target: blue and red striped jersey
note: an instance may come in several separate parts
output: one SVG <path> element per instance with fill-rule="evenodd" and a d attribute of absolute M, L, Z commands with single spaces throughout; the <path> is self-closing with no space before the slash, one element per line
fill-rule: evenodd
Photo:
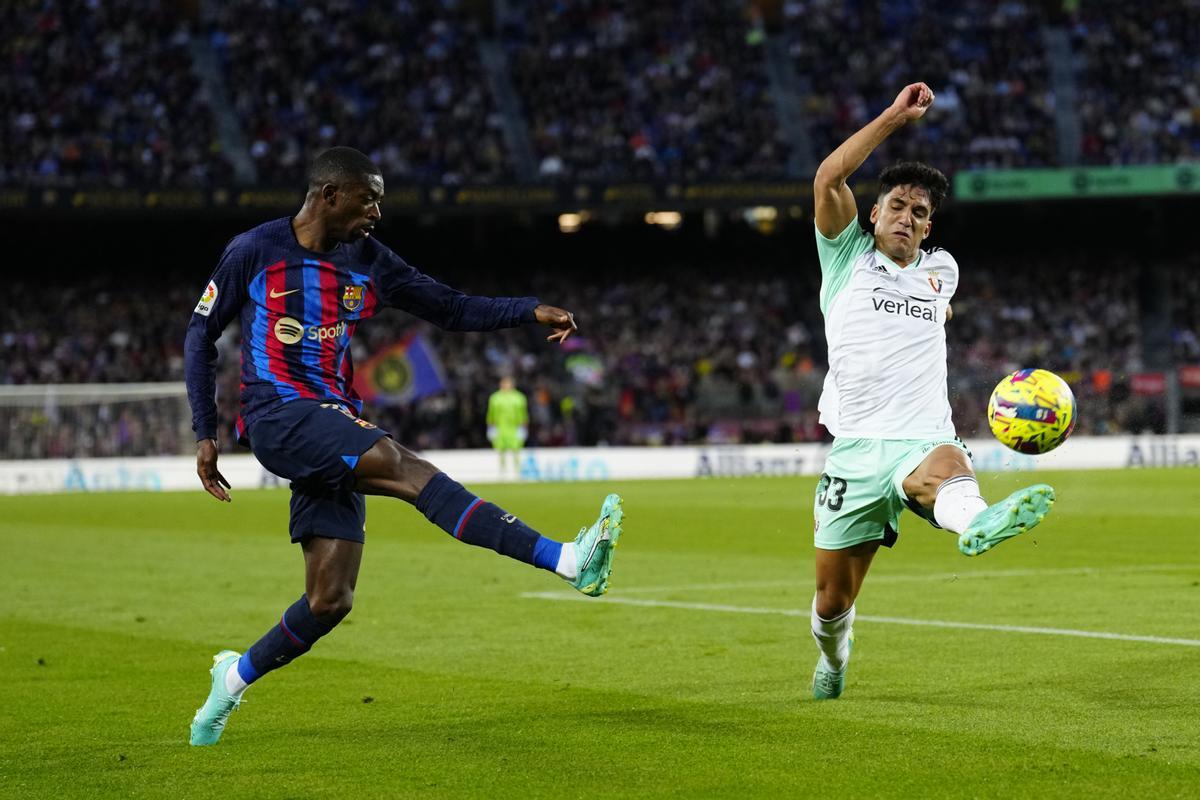
<path fill-rule="evenodd" d="M 360 412 L 362 403 L 352 388 L 353 367 L 348 345 L 358 324 L 387 306 L 401 309 L 447 330 L 487 331 L 535 321 L 536 297 L 494 298 L 465 295 L 418 271 L 373 237 L 339 245 L 329 253 L 310 252 L 298 243 L 289 217 L 262 224 L 230 240 L 193 313 L 185 339 L 185 375 L 197 439 L 216 438 L 217 410 L 215 396 L 216 342 L 227 325 L 239 317 L 242 331 L 239 436 L 257 417 L 275 405 L 302 398 L 340 401 Z"/>

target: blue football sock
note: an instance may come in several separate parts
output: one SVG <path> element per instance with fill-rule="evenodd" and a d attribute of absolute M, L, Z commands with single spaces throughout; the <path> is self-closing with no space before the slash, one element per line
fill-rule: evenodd
<path fill-rule="evenodd" d="M 416 508 L 432 522 L 457 539 L 470 544 L 487 548 L 520 561 L 551 571 L 555 570 L 563 544 L 542 536 L 513 515 L 494 505 L 478 498 L 444 473 L 438 473 L 428 483 L 417 498 Z"/>
<path fill-rule="evenodd" d="M 563 543 L 539 535 L 538 540 L 535 544 L 531 562 L 537 567 L 555 572 L 561 556 Z"/>
<path fill-rule="evenodd" d="M 274 626 L 246 651 L 237 664 L 238 673 L 246 684 L 251 684 L 264 674 L 289 663 L 295 658 L 307 652 L 318 639 L 330 632 L 332 626 L 316 618 L 312 613 L 306 595 L 302 597 L 284 612 L 278 625 Z"/>

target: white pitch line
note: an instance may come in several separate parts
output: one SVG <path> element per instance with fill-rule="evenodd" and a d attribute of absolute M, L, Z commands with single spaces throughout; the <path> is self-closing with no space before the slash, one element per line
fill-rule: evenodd
<path fill-rule="evenodd" d="M 1101 639 L 1196 647 L 1200 647 L 1200 640 L 1114 633 L 1110 632 L 961 622 L 866 615 L 856 615 L 856 621 L 915 626 L 978 630 Z M 810 609 L 788 609 L 685 602 L 614 597 L 602 599 L 601 603 L 688 610 L 808 618 L 810 614 Z M 578 595 L 569 595 L 556 592 L 528 592 L 520 594 L 522 598 L 560 601 L 597 602 Z"/>
<path fill-rule="evenodd" d="M 1157 565 L 1135 565 L 1124 567 L 1035 568 L 1000 570 L 975 570 L 959 572 L 894 574 L 874 574 L 870 579 L 871 584 L 888 583 L 953 581 L 966 579 L 1053 576 L 1127 574 L 1163 572 L 1177 572 L 1200 571 L 1200 565 L 1161 564 Z M 671 586 L 641 587 L 622 587 L 621 594 L 636 593 L 647 594 L 671 592 L 788 587 L 797 586 L 796 581 L 773 580 L 736 582 L 687 584 Z"/>

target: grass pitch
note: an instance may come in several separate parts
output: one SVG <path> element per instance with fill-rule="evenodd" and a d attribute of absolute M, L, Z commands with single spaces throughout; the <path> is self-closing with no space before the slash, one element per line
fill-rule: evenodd
<path fill-rule="evenodd" d="M 248 647 L 302 591 L 301 552 L 286 541 L 286 492 L 238 492 L 231 507 L 195 493 L 5 498 L 0 526 L 0 797 L 749 797 L 1194 797 L 1200 790 L 1200 475 L 1182 470 L 1045 474 L 1060 499 L 1044 526 L 973 560 L 959 555 L 950 536 L 906 513 L 899 545 L 879 555 L 858 604 L 857 641 L 843 700 L 816 704 L 807 695 L 816 652 L 807 632 L 811 593 L 811 499 L 815 478 L 483 487 L 483 494 L 545 532 L 565 537 L 592 521 L 605 490 L 622 492 L 628 517 L 609 598 L 581 603 L 553 576 L 455 542 L 402 503 L 371 499 L 366 553 L 354 613 L 310 654 L 252 686 L 217 747 L 190 748 L 187 724 L 207 693 L 210 656 L 221 647 Z M 985 495 L 997 500 L 1030 476 L 983 476 Z M 928 626 L 928 622 L 1054 629 L 1059 633 Z M 1080 632 L 1158 637 L 1172 642 L 1083 637 Z"/>

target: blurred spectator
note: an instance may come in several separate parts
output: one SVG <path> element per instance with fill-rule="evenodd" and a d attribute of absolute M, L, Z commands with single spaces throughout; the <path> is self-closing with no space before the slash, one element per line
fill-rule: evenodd
<path fill-rule="evenodd" d="M 35 406 L 11 407 L 0 404 L 0 458 L 53 458 L 170 455 L 192 452 L 193 439 L 190 435 L 190 414 L 185 396 L 125 401 L 108 401 L 67 404 L 49 397 Z"/>
<path fill-rule="evenodd" d="M 0 184 L 44 187 L 205 186 L 227 182 L 231 171 L 218 146 L 209 101 L 192 70 L 188 25 L 169 0 L 146 0 L 136 3 L 103 3 L 92 0 L 47 0 L 39 3 L 0 3 L 0 55 L 6 67 L 0 71 L 0 104 L 5 109 L 0 138 Z"/>
<path fill-rule="evenodd" d="M 727 0 L 700 0 L 683 4 L 638 3 L 625 0 L 528 0 L 512 3 L 503 29 L 512 72 L 539 159 L 541 178 L 588 181 L 741 180 L 783 176 L 790 149 L 779 130 L 764 68 L 761 33 L 750 23 L 746 4 Z"/>
<path fill-rule="evenodd" d="M 962 276 L 962 287 L 953 304 L 955 315 L 947 327 L 950 394 L 958 433 L 967 436 L 988 435 L 983 413 L 993 386 L 1005 375 L 1025 367 L 1040 367 L 1057 373 L 1071 384 L 1081 409 L 1075 432 L 1082 434 L 1099 434 L 1141 430 L 1128 392 L 1131 376 L 1142 371 L 1142 342 L 1137 297 L 1138 266 L 1117 260 L 1104 270 L 1096 270 L 1092 256 L 1054 256 L 1053 267 L 1033 261 L 1018 260 L 987 265 L 973 260 Z M 1013 291 L 1013 287 L 1041 287 L 1052 273 L 1054 290 Z"/>
<path fill-rule="evenodd" d="M 1073 31 L 1073 50 L 1081 56 L 1084 67 L 1080 74 L 1080 121 L 1083 134 L 1082 151 L 1085 162 L 1102 165 L 1168 163 L 1200 156 L 1200 3 L 1195 0 L 1147 0 L 1133 4 L 1108 0 L 1090 0 L 1080 4 Z"/>
<path fill-rule="evenodd" d="M 1177 363 L 1200 365 L 1200 254 L 1193 253 L 1186 263 L 1171 272 L 1173 282 L 1171 287 L 1172 309 L 1172 339 L 1174 346 L 1174 355 Z"/>
<path fill-rule="evenodd" d="M 187 312 L 196 303 L 191 289 L 181 290 L 164 279 L 141 278 L 134 286 L 121 287 L 108 275 L 66 286 L 47 284 L 8 284 L 26 301 L 7 304 L 0 328 L 0 384 L 149 382 L 183 380 L 182 341 Z"/>
<path fill-rule="evenodd" d="M 1041 33 L 1040 4 L 1012 0 L 1002 3 L 979 0 L 942 4 L 917 0 L 786 0 L 784 7 L 796 71 L 812 86 L 806 115 L 810 122 L 815 157 L 822 158 L 891 103 L 902 86 L 921 79 L 935 89 L 937 100 L 929 112 L 903 136 L 887 140 L 867 161 L 866 171 L 873 174 L 895 160 L 927 158 L 936 152 L 939 167 L 948 172 L 972 168 L 1047 166 L 1057 163 L 1052 94 Z"/>
<path fill-rule="evenodd" d="M 261 186 L 298 186 L 311 155 L 335 142 L 351 143 L 373 156 L 391 183 L 456 185 L 516 181 L 516 170 L 503 136 L 504 120 L 480 60 L 481 31 L 492 4 L 458 0 L 239 0 L 207 4 L 203 31 L 181 14 L 190 4 L 159 0 L 117 4 L 90 0 L 2 3 L 0 94 L 6 113 L 0 136 L 0 185 L 37 187 L 226 186 L 234 177 L 216 136 L 211 100 L 196 75 L 193 48 L 213 51 L 232 101 L 231 122 L 240 127 Z M 896 159 L 937 156 L 943 170 L 1059 166 L 1055 98 L 1044 30 L 1066 25 L 1077 86 L 1081 157 L 1088 164 L 1169 163 L 1200 158 L 1200 0 L 1070 3 L 904 0 L 783 0 L 781 37 L 798 73 L 814 158 L 822 157 L 891 102 L 900 86 L 919 78 L 934 87 L 939 101 L 910 131 L 880 146 L 865 166 L 867 174 Z M 746 0 L 700 0 L 679 4 L 636 3 L 631 0 L 506 0 L 495 34 L 505 54 L 541 181 L 742 181 L 785 178 L 792 146 L 781 130 L 766 66 L 766 34 Z"/>
<path fill-rule="evenodd" d="M 530 446 L 814 441 L 828 438 L 817 422 L 816 406 L 825 374 L 823 326 L 817 305 L 818 272 L 783 264 L 668 263 L 600 283 L 543 271 L 521 277 L 532 292 L 575 310 L 582 330 L 563 347 L 548 346 L 537 327 L 484 334 L 444 333 L 393 310 L 364 323 L 353 341 L 356 363 L 418 328 L 440 356 L 450 390 L 401 407 L 368 407 L 364 414 L 415 448 L 486 447 L 486 402 L 498 376 L 510 373 L 529 398 Z M 1162 429 L 1161 400 L 1134 394 L 1131 377 L 1142 371 L 1142 338 L 1138 304 L 1139 265 L 1114 257 L 1098 266 L 1095 256 L 1044 255 L 1041 259 L 972 258 L 965 261 L 953 319 L 947 326 L 950 394 L 956 426 L 963 436 L 987 436 L 983 410 L 998 378 L 1021 367 L 1038 366 L 1058 372 L 1072 384 L 1081 405 L 1078 433 L 1099 434 Z M 139 281 L 139 292 L 115 293 L 108 278 L 73 287 L 11 285 L 17 296 L 46 296 L 53 302 L 12 306 L 0 329 L 0 383 L 181 381 L 181 344 L 186 317 L 195 297 L 169 287 L 182 285 L 177 278 Z M 111 403 L 75 408 L 53 404 L 18 411 L 0 406 L 0 428 L 6 457 L 191 452 L 187 405 L 176 399 L 131 404 Z M 1173 266 L 1174 340 L 1180 364 L 1200 364 L 1200 282 L 1194 258 Z M 224 449 L 229 450 L 238 388 L 239 337 L 235 324 L 218 343 L 223 359 L 218 381 Z M 503 293 L 492 274 L 443 277 L 474 293 Z M 1054 291 L 1013 290 L 1044 285 L 1053 274 Z"/>
<path fill-rule="evenodd" d="M 220 58 L 258 170 L 260 184 L 301 186 L 308 162 L 318 151 L 335 144 L 351 144 L 372 156 L 390 182 L 459 184 L 512 180 L 512 171 L 501 137 L 501 121 L 481 69 L 477 49 L 477 23 L 456 0 L 330 0 L 321 3 L 304 0 L 235 0 L 214 4 L 217 18 L 208 36 Z"/>

